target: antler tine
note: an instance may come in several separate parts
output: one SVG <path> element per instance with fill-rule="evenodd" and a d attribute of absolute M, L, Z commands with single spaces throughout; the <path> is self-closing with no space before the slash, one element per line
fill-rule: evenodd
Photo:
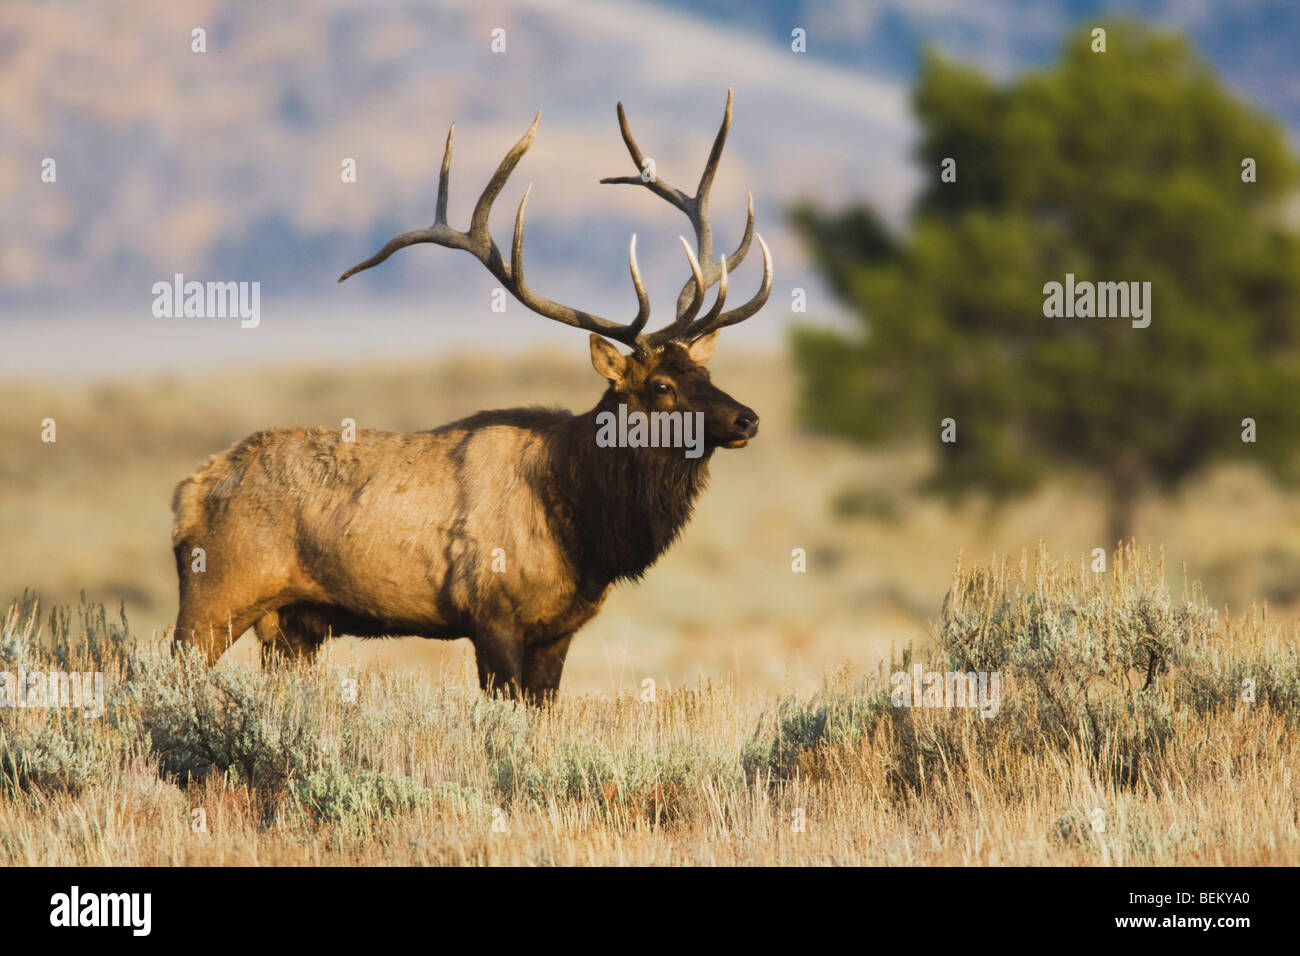
<path fill-rule="evenodd" d="M 701 219 L 707 231 L 709 225 L 707 210 L 709 195 L 731 123 L 733 100 L 733 91 L 728 89 L 727 100 L 724 112 L 724 117 L 716 136 L 698 185 L 695 200 L 697 216 Z"/>
<path fill-rule="evenodd" d="M 719 329 L 736 324 L 750 317 L 762 308 L 770 295 L 773 279 L 773 272 L 770 251 L 761 235 L 755 235 L 763 255 L 764 273 L 760 288 L 754 297 L 739 308 L 719 314 L 721 302 L 725 294 L 726 282 L 726 265 L 724 259 L 718 302 L 708 315 L 688 328 L 682 337 L 684 341 L 692 341 Z"/>
<path fill-rule="evenodd" d="M 672 186 L 656 174 L 648 179 L 643 178 L 644 164 L 644 157 L 631 133 L 622 101 L 616 104 L 621 136 L 638 170 L 638 175 L 630 176 L 602 178 L 599 182 L 603 184 L 627 184 L 644 186 L 689 216 L 692 200 L 683 191 Z"/>
<path fill-rule="evenodd" d="M 632 279 L 637 296 L 639 309 L 637 315 L 629 326 L 630 331 L 634 339 L 639 338 L 642 330 L 649 319 L 650 311 L 650 303 L 640 275 L 636 254 L 636 234 L 634 233 L 631 239 L 629 250 L 629 266 Z"/>
<path fill-rule="evenodd" d="M 743 262 L 749 250 L 754 234 L 755 224 L 752 191 L 748 196 L 746 225 L 740 241 L 735 251 L 726 260 L 726 271 L 733 271 Z M 678 301 L 679 309 L 684 307 L 688 297 L 691 293 L 694 280 L 688 279 L 679 294 Z"/>
<path fill-rule="evenodd" d="M 650 335 L 641 337 L 643 347 L 651 350 L 656 349 L 677 338 L 688 328 L 702 303 L 707 288 L 700 264 L 685 237 L 679 237 L 691 268 L 695 293 L 687 308 L 679 314 L 673 323 Z"/>
<path fill-rule="evenodd" d="M 625 325 L 613 322 L 596 315 L 568 307 L 533 292 L 525 283 L 522 256 L 526 204 L 533 188 L 530 183 L 519 205 L 514 228 L 511 258 L 511 291 L 528 308 L 545 316 L 568 325 L 594 332 L 630 346 L 637 344 L 638 332 L 649 318 L 649 301 L 636 266 L 634 249 L 630 252 L 632 273 L 639 304 L 638 314 L 631 324 Z"/>
<path fill-rule="evenodd" d="M 729 272 L 735 272 L 738 267 L 749 253 L 749 246 L 754 237 L 754 193 L 749 193 L 749 206 L 746 210 L 745 221 L 745 231 L 740 238 L 740 245 L 736 246 L 736 251 L 727 257 L 727 268 Z M 677 307 L 684 307 L 693 281 L 688 279 L 677 295 Z"/>
<path fill-rule="evenodd" d="M 436 203 L 435 224 L 446 224 L 447 205 L 449 192 L 448 187 L 455 126 L 454 121 L 449 128 L 444 149 L 444 155 L 440 169 L 438 189 Z"/>
<path fill-rule="evenodd" d="M 521 139 L 507 152 L 477 202 L 472 213 L 469 234 L 472 240 L 481 244 L 492 245 L 489 229 L 489 218 L 492 205 L 504 187 L 508 178 L 533 142 L 540 119 L 541 112 L 538 111 L 529 129 Z"/>
<path fill-rule="evenodd" d="M 428 228 L 410 231 L 393 238 L 375 255 L 351 268 L 341 275 L 337 281 L 341 283 L 356 273 L 380 264 L 396 251 L 407 246 L 420 243 L 432 243 L 465 249 L 479 255 L 469 244 L 469 237 L 447 227 L 446 214 L 449 175 L 454 134 L 454 122 L 448 130 L 440 173 L 434 226 Z"/>
<path fill-rule="evenodd" d="M 492 206 L 514 170 L 533 142 L 540 120 L 540 110 L 525 135 L 513 145 L 499 164 L 475 205 L 469 230 L 464 232 L 450 228 L 446 222 L 449 179 L 455 124 L 448 131 L 440 173 L 434 225 L 430 227 L 405 233 L 393 238 L 373 257 L 351 268 L 338 279 L 340 283 L 358 272 L 380 264 L 397 250 L 416 243 L 432 243 L 468 251 L 481 261 L 500 282 L 528 308 L 548 318 L 593 332 L 631 346 L 641 344 L 641 332 L 649 318 L 650 306 L 636 260 L 634 236 L 629 253 L 629 264 L 638 302 L 638 312 L 631 324 L 623 325 L 593 314 L 557 303 L 533 292 L 524 282 L 522 260 L 525 208 L 532 186 L 526 190 L 517 212 L 510 264 L 506 263 L 490 234 L 489 220 Z"/>
<path fill-rule="evenodd" d="M 726 256 L 720 256 L 719 261 L 720 274 L 718 284 L 718 292 L 714 305 L 708 313 L 692 324 L 694 326 L 704 330 L 700 335 L 712 330 L 712 323 L 716 321 L 721 313 L 726 299 L 728 288 L 728 270 Z M 681 337 L 688 341 L 696 336 L 691 335 L 690 328 Z"/>
<path fill-rule="evenodd" d="M 627 184 L 644 186 L 686 214 L 694 229 L 704 291 L 721 282 L 724 274 L 739 267 L 748 253 L 754 234 L 754 214 L 752 193 L 748 194 L 746 224 L 740 243 L 731 255 L 714 261 L 711 222 L 709 214 L 709 197 L 730 128 L 734 98 L 733 91 L 729 89 L 723 118 L 701 175 L 695 196 L 689 196 L 660 177 L 646 178 L 642 175 L 602 178 L 602 184 Z M 677 299 L 677 318 L 667 329 L 689 332 L 694 329 L 722 327 L 718 324 L 725 317 L 731 325 L 750 315 L 738 316 L 739 311 L 721 314 L 719 303 L 704 319 L 682 323 L 682 318 L 698 309 L 699 294 L 696 275 L 692 274 L 682 288 Z M 645 159 L 631 132 L 623 104 L 619 102 L 617 110 L 621 135 L 638 170 L 644 170 Z M 655 342 L 666 341 L 659 332 L 654 334 Z M 763 304 L 758 301 L 753 312 Z"/>
<path fill-rule="evenodd" d="M 453 245 L 449 236 L 445 242 L 436 233 L 436 227 L 429 229 L 414 230 L 394 237 L 375 255 L 349 269 L 338 278 L 337 282 L 342 283 L 351 276 L 380 264 L 398 250 L 407 246 L 420 243 L 434 243 L 446 245 Z M 455 247 L 468 249 L 467 245 L 462 244 Z"/>
<path fill-rule="evenodd" d="M 449 126 L 440 170 L 434 225 L 428 228 L 409 231 L 393 238 L 374 256 L 354 266 L 341 275 L 337 281 L 341 283 L 355 274 L 378 265 L 400 249 L 413 244 L 431 243 L 469 251 L 482 261 L 499 280 L 509 283 L 509 274 L 490 237 L 483 234 L 475 237 L 473 226 L 468 234 L 450 228 L 446 223 L 449 177 L 453 148 L 455 123 Z M 509 152 L 489 184 L 488 191 L 496 184 L 492 199 L 499 193 L 510 173 L 531 144 L 540 118 L 539 112 L 528 132 Z M 479 206 L 487 195 L 487 189 L 480 199 Z M 509 168 L 502 172 L 509 161 Z"/>
<path fill-rule="evenodd" d="M 754 234 L 755 227 L 754 210 L 752 192 L 748 192 L 747 197 L 747 222 L 741 240 L 736 250 L 727 260 L 727 268 L 733 271 L 742 263 L 750 247 Z"/>

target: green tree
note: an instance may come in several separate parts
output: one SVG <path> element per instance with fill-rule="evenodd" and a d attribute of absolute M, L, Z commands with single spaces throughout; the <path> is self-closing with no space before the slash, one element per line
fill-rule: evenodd
<path fill-rule="evenodd" d="M 1260 462 L 1282 480 L 1295 480 L 1300 426 L 1300 247 L 1294 227 L 1298 164 L 1277 124 L 1230 95 L 1180 38 L 1125 22 L 1107 24 L 1107 52 L 1093 52 L 1088 30 L 1068 39 L 1060 63 L 998 87 L 975 70 L 927 55 L 913 99 L 921 128 L 919 163 L 929 183 L 920 194 L 905 236 L 894 238 L 865 205 L 829 213 L 803 204 L 792 217 L 834 292 L 850 305 L 862 325 L 855 335 L 802 326 L 793 335 L 804 421 L 815 428 L 870 443 L 921 432 L 939 445 L 930 488 L 954 494 L 977 487 L 1001 498 L 1030 488 L 1054 465 L 1097 475 L 1108 493 L 1112 540 L 1131 536 L 1135 502 L 1145 489 L 1170 490 L 1210 461 L 1236 454 Z M 1138 329 L 1126 318 L 1045 317 L 1045 284 L 1064 281 L 1068 272 L 1081 281 L 1151 282 L 1150 326 Z M 939 443 L 941 419 L 957 420 L 957 442 Z M 956 182 L 940 181 L 944 159 L 956 159 Z M 1257 443 L 1242 442 L 1245 418 L 1256 422 Z M 1254 159 L 1257 182 L 1243 182 L 1244 159 Z"/>

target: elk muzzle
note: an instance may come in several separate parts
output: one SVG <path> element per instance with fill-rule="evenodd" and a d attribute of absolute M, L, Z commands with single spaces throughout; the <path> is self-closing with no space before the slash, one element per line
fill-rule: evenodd
<path fill-rule="evenodd" d="M 722 416 L 722 427 L 718 433 L 717 443 L 720 447 L 731 448 L 743 448 L 758 432 L 759 416 L 753 409 L 732 401 L 731 406 L 724 410 Z"/>

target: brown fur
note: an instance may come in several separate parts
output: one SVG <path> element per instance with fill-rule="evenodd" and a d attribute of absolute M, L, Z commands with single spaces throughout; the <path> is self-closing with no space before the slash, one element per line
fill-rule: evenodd
<path fill-rule="evenodd" d="M 310 656 L 330 633 L 367 637 L 406 635 L 474 641 L 481 685 L 542 698 L 556 691 L 572 634 L 597 613 L 615 580 L 639 577 L 678 536 L 707 480 L 707 463 L 714 447 L 743 444 L 756 430 L 758 417 L 713 386 L 704 367 L 714 335 L 689 348 L 675 344 L 650 355 L 623 356 L 593 335 L 593 362 L 611 384 L 596 408 L 582 416 L 559 410 L 519 409 L 484 412 L 431 431 L 411 433 L 360 430 L 354 443 L 322 428 L 278 428 L 255 433 L 209 461 L 175 490 L 173 541 L 181 590 L 175 642 L 196 644 L 214 662 L 240 633 L 253 626 L 266 652 Z M 596 414 L 624 402 L 632 409 L 705 412 L 705 455 L 689 460 L 680 448 L 604 448 L 596 446 Z M 194 548 L 205 549 L 206 570 L 192 571 Z"/>

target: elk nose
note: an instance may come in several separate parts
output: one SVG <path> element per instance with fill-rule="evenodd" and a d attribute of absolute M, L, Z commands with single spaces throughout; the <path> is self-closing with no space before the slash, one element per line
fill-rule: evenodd
<path fill-rule="evenodd" d="M 739 432 L 743 433 L 746 438 L 751 437 L 757 432 L 758 428 L 759 416 L 751 409 L 745 408 L 738 412 L 733 422 L 734 426 Z"/>

